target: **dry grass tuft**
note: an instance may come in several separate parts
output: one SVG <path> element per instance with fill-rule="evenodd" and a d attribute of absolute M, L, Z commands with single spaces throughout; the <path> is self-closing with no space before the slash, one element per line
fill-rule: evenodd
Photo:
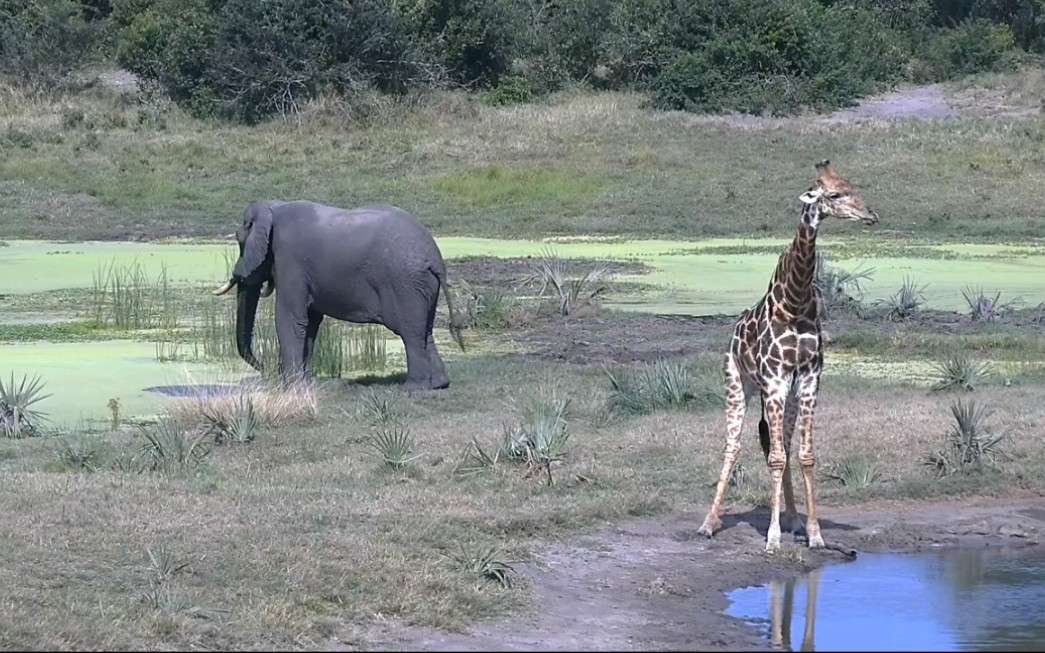
<path fill-rule="evenodd" d="M 182 426 L 188 428 L 209 426 L 215 422 L 233 423 L 243 410 L 245 402 L 249 403 L 258 425 L 277 428 L 291 424 L 316 420 L 319 415 L 319 391 L 313 386 L 305 384 L 288 388 L 262 386 L 248 387 L 225 394 L 201 394 L 193 397 L 171 399 L 168 408 L 169 414 Z"/>

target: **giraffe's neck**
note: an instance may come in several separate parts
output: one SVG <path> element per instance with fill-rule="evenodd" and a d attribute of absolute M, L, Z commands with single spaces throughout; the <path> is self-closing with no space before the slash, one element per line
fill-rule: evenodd
<path fill-rule="evenodd" d="M 770 285 L 769 298 L 775 309 L 793 317 L 806 313 L 815 296 L 813 287 L 816 261 L 815 248 L 817 232 L 820 223 L 819 202 L 803 205 L 801 220 L 792 243 L 781 255 Z"/>

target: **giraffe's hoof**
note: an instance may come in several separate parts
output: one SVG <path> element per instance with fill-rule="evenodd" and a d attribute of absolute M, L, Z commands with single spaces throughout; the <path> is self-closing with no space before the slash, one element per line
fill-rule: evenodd
<path fill-rule="evenodd" d="M 823 538 L 818 532 L 816 535 L 808 537 L 808 547 L 812 549 L 818 549 L 825 548 L 825 544 Z"/>
<path fill-rule="evenodd" d="M 716 530 L 721 527 L 721 520 L 707 518 L 699 528 L 698 527 L 697 533 L 706 537 L 711 538 Z"/>
<path fill-rule="evenodd" d="M 781 543 L 780 531 L 772 532 L 772 531 L 767 535 L 766 548 L 766 553 L 775 553 L 780 549 Z"/>

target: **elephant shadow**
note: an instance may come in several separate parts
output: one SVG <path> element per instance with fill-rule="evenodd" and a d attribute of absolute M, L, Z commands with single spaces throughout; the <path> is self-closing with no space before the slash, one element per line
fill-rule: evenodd
<path fill-rule="evenodd" d="M 391 386 L 402 385 L 405 381 L 407 377 L 407 372 L 396 372 L 387 374 L 367 374 L 356 377 L 348 378 L 342 378 L 334 380 L 341 388 L 349 388 L 357 386 L 365 387 L 376 386 Z"/>

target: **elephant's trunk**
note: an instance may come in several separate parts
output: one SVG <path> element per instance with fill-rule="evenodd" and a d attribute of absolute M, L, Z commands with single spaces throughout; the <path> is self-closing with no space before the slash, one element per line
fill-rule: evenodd
<path fill-rule="evenodd" d="M 240 283 L 237 289 L 237 304 L 236 337 L 237 348 L 240 355 L 245 361 L 258 371 L 263 371 L 263 366 L 255 357 L 252 349 L 253 333 L 257 308 L 260 292 L 259 287 L 245 285 Z"/>

